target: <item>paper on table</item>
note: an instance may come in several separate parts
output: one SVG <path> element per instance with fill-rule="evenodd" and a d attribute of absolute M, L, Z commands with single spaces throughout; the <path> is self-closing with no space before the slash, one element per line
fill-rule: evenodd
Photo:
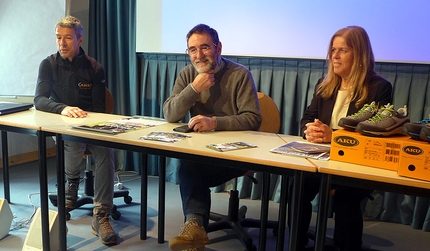
<path fill-rule="evenodd" d="M 169 132 L 151 132 L 146 136 L 142 136 L 138 139 L 151 140 L 166 142 L 173 143 L 187 138 L 191 138 L 192 136 L 179 133 Z"/>
<path fill-rule="evenodd" d="M 308 158 L 324 160 L 329 160 L 330 156 L 330 145 L 324 144 L 318 144 L 306 142 L 293 141 L 272 149 L 269 152 L 301 157 Z"/>
<path fill-rule="evenodd" d="M 244 142 L 233 142 L 229 143 L 226 143 L 210 144 L 205 147 L 218 151 L 222 152 L 234 150 L 249 148 L 254 148 L 258 146 L 254 145 Z"/>

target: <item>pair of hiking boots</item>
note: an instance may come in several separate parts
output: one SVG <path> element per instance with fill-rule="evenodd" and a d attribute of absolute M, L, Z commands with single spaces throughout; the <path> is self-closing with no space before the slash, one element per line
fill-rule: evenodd
<path fill-rule="evenodd" d="M 409 123 L 408 123 L 403 126 L 403 133 L 406 135 L 410 136 L 412 139 L 426 141 L 430 144 L 430 119 L 425 119 L 417 122 Z"/>
<path fill-rule="evenodd" d="M 378 106 L 374 100 L 371 104 L 366 104 L 356 113 L 340 119 L 338 123 L 339 126 L 347 130 L 356 131 L 363 135 L 370 136 L 389 136 L 399 134 L 403 134 L 403 126 L 410 122 L 409 115 L 406 106 L 400 108 L 395 110 L 393 106 L 389 103 L 378 108 Z"/>
<path fill-rule="evenodd" d="M 95 210 L 92 221 L 91 231 L 94 235 L 98 236 L 101 242 L 106 245 L 117 245 L 117 236 L 110 223 L 110 210 Z M 79 183 L 80 179 L 78 178 L 76 179 L 67 179 L 66 190 L 65 188 L 66 195 L 65 193 L 66 199 L 66 209 L 70 210 L 74 209 L 79 196 L 78 193 L 79 187 Z"/>

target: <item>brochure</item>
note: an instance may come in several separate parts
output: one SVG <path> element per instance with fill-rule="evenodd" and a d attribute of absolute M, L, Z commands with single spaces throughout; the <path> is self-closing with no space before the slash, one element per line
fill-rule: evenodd
<path fill-rule="evenodd" d="M 191 136 L 185 134 L 170 132 L 152 132 L 145 136 L 140 137 L 140 139 L 148 140 L 152 140 L 166 142 L 173 143 L 182 140 L 186 138 L 191 138 Z"/>
<path fill-rule="evenodd" d="M 233 142 L 229 143 L 226 143 L 210 144 L 205 147 L 218 151 L 222 152 L 234 150 L 249 148 L 255 148 L 258 146 L 243 142 Z"/>
<path fill-rule="evenodd" d="M 305 142 L 295 141 L 290 142 L 270 150 L 270 152 L 275 153 L 289 155 L 315 159 L 325 160 L 329 160 L 330 156 L 330 145 L 326 144 L 321 144 Z"/>
<path fill-rule="evenodd" d="M 147 121 L 140 119 L 125 119 L 121 120 L 115 120 L 100 122 L 76 126 L 72 126 L 72 128 L 99 132 L 113 134 L 121 133 L 126 132 L 131 130 L 135 130 L 142 129 L 155 126 L 158 123 L 151 123 Z"/>

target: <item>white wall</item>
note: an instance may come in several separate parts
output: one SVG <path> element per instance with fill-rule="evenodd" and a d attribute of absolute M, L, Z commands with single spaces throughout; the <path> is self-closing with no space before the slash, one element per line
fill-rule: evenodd
<path fill-rule="evenodd" d="M 0 75 L 0 96 L 5 95 L 34 95 L 38 69 L 40 62 L 49 55 L 56 52 L 55 35 L 55 24 L 65 13 L 65 0 L 45 0 L 41 1 L 27 0 L 0 0 Z"/>
<path fill-rule="evenodd" d="M 330 39 L 334 32 L 343 27 L 351 25 L 359 25 L 366 29 L 370 37 L 377 61 L 418 62 L 430 63 L 430 38 L 429 34 L 430 28 L 430 1 L 426 0 L 351 0 L 347 1 L 331 0 L 320 1 L 302 0 L 220 0 L 216 1 L 198 0 L 137 0 L 137 52 L 163 52 L 184 53 L 186 46 L 186 34 L 195 24 L 204 23 L 216 29 L 223 44 L 223 55 L 239 55 L 304 58 L 325 58 L 329 44 Z"/>

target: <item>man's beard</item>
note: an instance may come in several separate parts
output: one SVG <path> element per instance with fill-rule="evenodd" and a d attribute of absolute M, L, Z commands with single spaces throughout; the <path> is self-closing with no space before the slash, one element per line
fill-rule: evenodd
<path fill-rule="evenodd" d="M 216 62 L 212 61 L 206 57 L 201 59 L 196 59 L 193 63 L 194 68 L 196 69 L 198 73 L 203 73 L 207 72 L 211 70 L 214 70 L 216 66 Z M 200 62 L 203 62 L 208 63 L 203 67 L 199 66 L 196 64 Z"/>

